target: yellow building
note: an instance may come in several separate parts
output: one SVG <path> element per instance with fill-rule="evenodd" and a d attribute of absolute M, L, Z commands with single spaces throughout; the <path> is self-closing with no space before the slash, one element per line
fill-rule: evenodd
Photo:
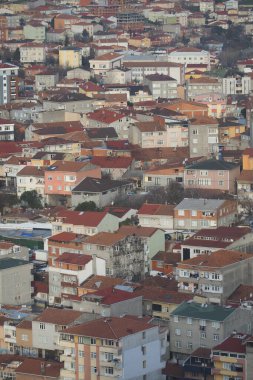
<path fill-rule="evenodd" d="M 253 337 L 249 335 L 236 333 L 226 339 L 220 344 L 212 349 L 213 371 L 214 380 L 235 379 L 251 379 L 252 377 L 246 377 L 247 369 L 247 343 L 250 342 L 252 343 Z"/>
<path fill-rule="evenodd" d="M 59 64 L 61 67 L 68 68 L 76 68 L 81 66 L 82 64 L 82 50 L 79 48 L 70 47 L 66 47 L 64 48 L 59 50 Z"/>
<path fill-rule="evenodd" d="M 242 156 L 243 170 L 253 170 L 253 148 L 249 148 L 245 149 Z"/>
<path fill-rule="evenodd" d="M 138 36 L 131 38 L 128 40 L 128 44 L 131 46 L 138 47 L 136 48 L 142 47 L 149 48 L 151 46 L 151 42 L 150 38 L 145 37 L 141 36 Z"/>

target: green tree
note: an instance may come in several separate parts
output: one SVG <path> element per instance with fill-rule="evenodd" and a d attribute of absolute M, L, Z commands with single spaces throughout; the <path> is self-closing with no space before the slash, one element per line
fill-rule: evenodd
<path fill-rule="evenodd" d="M 17 62 L 20 62 L 20 51 L 18 47 L 13 54 L 13 60 Z"/>
<path fill-rule="evenodd" d="M 33 209 L 41 209 L 42 207 L 41 199 L 36 190 L 31 190 L 33 191 L 26 191 L 21 195 L 20 200 L 24 205 Z"/>
<path fill-rule="evenodd" d="M 91 201 L 85 201 L 87 202 L 83 202 L 77 205 L 78 206 L 74 209 L 77 211 L 95 211 L 97 210 L 97 206 L 96 206 L 95 202 Z"/>

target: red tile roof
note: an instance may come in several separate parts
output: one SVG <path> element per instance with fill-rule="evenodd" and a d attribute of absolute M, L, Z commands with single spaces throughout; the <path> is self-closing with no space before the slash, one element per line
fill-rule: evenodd
<path fill-rule="evenodd" d="M 141 237 L 150 237 L 159 229 L 151 227 L 132 226 L 131 226 L 124 225 L 120 227 L 119 232 L 119 233 L 124 234 L 125 234 L 125 236 L 131 235 L 135 235 Z"/>
<path fill-rule="evenodd" d="M 246 342 L 249 341 L 253 341 L 253 336 L 249 335 L 237 333 L 233 335 L 224 340 L 222 343 L 214 347 L 213 346 L 213 351 L 217 351 L 228 352 L 237 353 L 241 354 L 246 353 Z"/>
<path fill-rule="evenodd" d="M 86 115 L 88 119 L 94 120 L 102 123 L 109 124 L 110 124 L 123 118 L 125 115 L 112 110 L 101 108 L 99 109 L 94 111 Z"/>
<path fill-rule="evenodd" d="M 69 224 L 86 226 L 93 227 L 97 227 L 108 213 L 107 213 L 103 211 L 99 212 L 100 211 L 89 211 L 83 212 L 67 210 L 64 210 L 59 212 L 57 217 L 62 219 L 64 223 Z"/>
<path fill-rule="evenodd" d="M 66 253 L 61 254 L 61 256 L 55 260 L 56 262 L 63 263 L 74 264 L 80 266 L 84 266 L 92 260 L 92 257 L 87 255 L 82 254 L 70 253 L 66 252 Z"/>
<path fill-rule="evenodd" d="M 33 375 L 39 378 L 43 378 L 43 379 L 47 378 L 54 379 L 59 379 L 60 374 L 60 370 L 63 366 L 63 364 L 61 363 L 43 360 L 42 359 L 38 359 L 26 358 L 20 366 L 16 369 L 16 373 L 29 376 L 29 378 L 31 378 L 30 376 Z"/>
<path fill-rule="evenodd" d="M 171 205 L 163 204 L 148 204 L 146 203 L 142 205 L 138 212 L 138 215 L 166 215 L 173 216 L 175 206 Z"/>
<path fill-rule="evenodd" d="M 41 322 L 59 325 L 64 326 L 68 325 L 72 323 L 79 318 L 82 314 L 81 312 L 67 309 L 46 308 L 36 319 L 37 322 Z"/>
<path fill-rule="evenodd" d="M 101 290 L 97 290 L 96 292 L 90 293 L 82 297 L 88 301 L 98 302 L 101 304 L 106 305 L 110 305 L 121 302 L 138 297 L 138 295 L 137 294 L 126 291 L 120 290 L 113 287 L 109 287 Z"/>
<path fill-rule="evenodd" d="M 110 157 L 94 156 L 91 161 L 91 163 L 100 166 L 101 168 L 120 169 L 127 169 L 131 166 L 132 162 L 132 158 L 128 157 Z"/>
<path fill-rule="evenodd" d="M 60 242 L 70 242 L 78 237 L 78 234 L 77 234 L 70 232 L 64 232 L 57 234 L 50 237 L 49 236 L 49 241 Z"/>
<path fill-rule="evenodd" d="M 126 316 L 121 318 L 119 317 L 102 318 L 84 323 L 77 326 L 71 327 L 65 330 L 64 333 L 74 335 L 84 336 L 91 337 L 109 339 L 119 339 L 129 335 L 150 329 L 155 327 L 147 322 L 150 320 L 146 318 L 141 318 Z"/>

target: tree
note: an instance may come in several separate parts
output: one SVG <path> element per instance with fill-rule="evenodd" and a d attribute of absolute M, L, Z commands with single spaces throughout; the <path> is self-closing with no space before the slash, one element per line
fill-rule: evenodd
<path fill-rule="evenodd" d="M 165 203 L 174 204 L 178 204 L 184 197 L 184 192 L 183 188 L 180 183 L 179 183 L 175 181 L 171 181 L 168 186 L 164 187 L 156 187 L 152 188 L 147 196 L 147 201 L 151 203 L 157 203 L 161 204 Z"/>
<path fill-rule="evenodd" d="M 8 193 L 0 193 L 0 211 L 3 212 L 4 208 L 13 207 L 13 206 L 18 204 L 18 199 L 16 195 Z"/>
<path fill-rule="evenodd" d="M 65 39 L 64 45 L 67 47 L 69 45 L 70 41 L 68 34 L 67 36 L 66 34 Z"/>
<path fill-rule="evenodd" d="M 97 206 L 96 206 L 95 202 L 91 201 L 85 201 L 87 202 L 83 202 L 77 205 L 77 208 L 76 206 L 75 211 L 95 211 L 97 210 Z"/>
<path fill-rule="evenodd" d="M 33 209 L 41 209 L 42 207 L 42 205 L 40 197 L 36 190 L 31 190 L 33 191 L 27 191 L 23 192 L 20 198 L 20 200 L 23 204 L 24 205 Z"/>
<path fill-rule="evenodd" d="M 17 62 L 20 62 L 20 51 L 18 47 L 13 54 L 13 60 Z"/>

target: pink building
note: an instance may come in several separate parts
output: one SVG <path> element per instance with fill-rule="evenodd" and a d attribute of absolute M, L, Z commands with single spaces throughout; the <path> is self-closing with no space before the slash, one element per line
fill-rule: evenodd
<path fill-rule="evenodd" d="M 186 167 L 184 173 L 184 188 L 205 189 L 217 190 L 234 194 L 236 193 L 236 180 L 240 175 L 240 166 L 233 163 L 220 160 L 211 159 L 203 161 L 197 163 Z"/>
<path fill-rule="evenodd" d="M 45 188 L 46 202 L 51 205 L 69 205 L 71 196 L 72 189 L 84 179 L 87 177 L 101 178 L 101 171 L 100 167 L 89 162 L 56 161 L 54 164 L 47 168 L 45 172 Z"/>

